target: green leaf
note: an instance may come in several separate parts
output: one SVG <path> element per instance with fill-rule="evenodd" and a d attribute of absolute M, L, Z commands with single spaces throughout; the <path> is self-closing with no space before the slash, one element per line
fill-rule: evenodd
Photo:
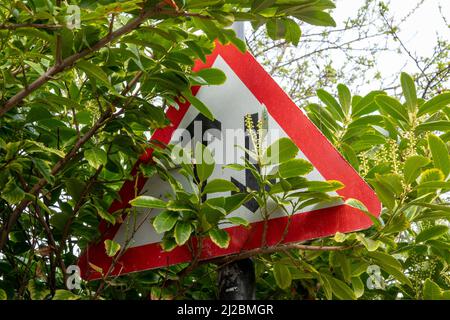
<path fill-rule="evenodd" d="M 276 40 L 284 38 L 286 33 L 286 27 L 284 22 L 283 19 L 281 19 L 276 18 L 268 21 L 266 25 L 267 31 L 267 33 L 271 39 Z"/>
<path fill-rule="evenodd" d="M 51 173 L 51 169 L 48 163 L 48 162 L 38 158 L 33 158 L 33 163 L 34 161 L 35 166 L 41 174 L 49 183 L 53 183 L 54 182 L 54 178 L 52 174 Z"/>
<path fill-rule="evenodd" d="M 416 88 L 414 82 L 414 81 L 411 77 L 411 76 L 406 73 L 402 72 L 401 75 L 401 84 L 403 92 L 403 94 L 406 100 L 406 104 L 410 113 L 415 113 L 417 106 L 417 99 Z"/>
<path fill-rule="evenodd" d="M 31 107 L 29 111 L 27 112 L 26 121 L 27 123 L 52 118 L 52 114 L 48 111 L 48 108 L 42 105 L 36 105 Z"/>
<path fill-rule="evenodd" d="M 225 198 L 225 201 L 224 208 L 226 211 L 226 213 L 230 213 L 237 209 L 244 203 L 248 200 L 250 196 L 244 193 L 237 193 L 233 195 Z"/>
<path fill-rule="evenodd" d="M 224 230 L 216 228 L 209 230 L 209 232 L 208 233 L 211 239 L 215 244 L 221 248 L 227 248 L 228 246 L 230 241 L 230 237 L 228 233 Z"/>
<path fill-rule="evenodd" d="M 214 116 L 206 105 L 196 97 L 192 95 L 191 91 L 189 90 L 185 90 L 182 94 L 191 104 L 193 106 L 202 114 L 212 121 L 214 120 Z"/>
<path fill-rule="evenodd" d="M 433 169 L 428 169 L 422 172 L 422 173 L 420 176 L 420 182 L 421 184 L 426 182 L 433 181 L 443 181 L 445 178 L 441 170 L 436 168 L 431 168 Z"/>
<path fill-rule="evenodd" d="M 444 142 L 438 137 L 432 134 L 428 134 L 428 143 L 432 154 L 433 162 L 435 167 L 441 170 L 446 178 L 450 172 L 450 163 L 449 152 L 446 143 Z"/>
<path fill-rule="evenodd" d="M 199 142 L 196 143 L 195 150 L 196 171 L 198 178 L 202 181 L 206 181 L 213 172 L 215 167 L 215 163 L 212 155 L 209 149 L 205 146 Z"/>
<path fill-rule="evenodd" d="M 403 272 L 401 264 L 393 257 L 387 254 L 379 252 L 371 252 L 369 254 L 384 271 L 391 275 L 396 279 L 402 283 L 412 288 L 412 284 L 408 277 Z"/>
<path fill-rule="evenodd" d="M 450 131 L 450 121 L 444 120 L 440 120 L 436 121 L 429 121 L 419 124 L 416 128 L 417 133 L 420 133 L 424 131 L 444 131 L 442 132 Z"/>
<path fill-rule="evenodd" d="M 116 219 L 115 219 L 114 215 L 110 214 L 109 212 L 104 210 L 103 208 L 99 207 L 97 207 L 97 212 L 102 219 L 105 220 L 113 225 L 116 223 Z"/>
<path fill-rule="evenodd" d="M 224 165 L 223 168 L 228 168 L 233 170 L 240 171 L 244 170 L 246 167 L 244 165 L 238 164 L 227 164 L 229 165 Z"/>
<path fill-rule="evenodd" d="M 307 174 L 311 172 L 313 168 L 312 164 L 306 160 L 302 159 L 292 159 L 287 161 L 280 164 L 279 167 L 279 173 L 282 178 L 289 178 Z"/>
<path fill-rule="evenodd" d="M 396 196 L 399 197 L 404 192 L 403 181 L 402 183 L 402 178 L 400 175 L 392 173 L 382 174 L 375 174 L 376 179 L 388 189 Z"/>
<path fill-rule="evenodd" d="M 372 179 L 370 182 L 376 193 L 378 197 L 381 201 L 388 209 L 392 210 L 395 206 L 395 199 L 394 195 L 391 190 L 378 181 Z"/>
<path fill-rule="evenodd" d="M 389 265 L 398 270 L 402 270 L 402 266 L 400 262 L 391 255 L 378 251 L 376 252 L 370 252 L 368 255 L 379 262 L 383 262 L 383 264 Z"/>
<path fill-rule="evenodd" d="M 109 257 L 112 257 L 116 255 L 119 251 L 121 247 L 121 245 L 113 240 L 108 239 L 104 241 L 104 242 L 106 253 Z"/>
<path fill-rule="evenodd" d="M 307 191 L 328 192 L 335 191 L 344 188 L 344 186 L 341 182 L 334 180 L 329 180 L 325 181 L 309 181 L 305 182 L 305 187 L 309 190 Z"/>
<path fill-rule="evenodd" d="M 107 74 L 99 67 L 90 62 L 86 60 L 80 60 L 76 65 L 78 68 L 87 74 L 89 78 L 98 80 L 109 87 L 111 87 Z"/>
<path fill-rule="evenodd" d="M 59 289 L 55 291 L 55 294 L 52 300 L 77 300 L 81 298 L 81 297 L 67 290 Z"/>
<path fill-rule="evenodd" d="M 419 110 L 418 115 L 419 117 L 427 113 L 432 114 L 440 110 L 444 107 L 450 104 L 450 92 L 446 92 L 436 96 L 431 99 L 420 106 L 419 105 Z"/>
<path fill-rule="evenodd" d="M 155 229 L 158 233 L 162 233 L 171 230 L 175 225 L 178 220 L 179 216 L 180 215 L 176 212 L 166 210 L 158 214 L 155 218 L 153 222 L 153 225 Z"/>
<path fill-rule="evenodd" d="M 209 182 L 208 182 L 203 191 L 204 194 L 208 194 L 212 193 L 223 192 L 233 191 L 238 192 L 239 188 L 230 181 L 223 179 L 215 179 Z"/>
<path fill-rule="evenodd" d="M 176 224 L 175 228 L 174 233 L 176 243 L 180 246 L 186 243 L 190 237 L 191 234 L 193 229 L 191 223 L 186 222 L 182 221 L 180 221 Z"/>
<path fill-rule="evenodd" d="M 254 0 L 252 3 L 251 7 L 251 11 L 254 12 L 259 12 L 272 6 L 275 4 L 276 0 Z"/>
<path fill-rule="evenodd" d="M 294 20 L 290 19 L 284 19 L 285 26 L 286 28 L 285 39 L 289 42 L 290 42 L 296 46 L 298 45 L 301 35 L 301 30 L 298 24 Z"/>
<path fill-rule="evenodd" d="M 129 202 L 132 206 L 138 207 L 151 208 L 166 208 L 167 204 L 166 202 L 160 199 L 150 196 L 143 195 L 137 197 Z"/>
<path fill-rule="evenodd" d="M 335 253 L 336 259 L 336 263 L 339 265 L 342 272 L 343 277 L 346 282 L 349 282 L 351 279 L 351 267 L 349 258 L 344 254 L 337 252 Z"/>
<path fill-rule="evenodd" d="M 328 26 L 335 27 L 336 23 L 332 17 L 327 13 L 323 11 L 311 9 L 307 10 L 305 10 L 294 14 L 295 17 L 310 24 L 317 26 Z"/>
<path fill-rule="evenodd" d="M 351 101 L 351 95 L 350 91 L 347 86 L 346 86 L 343 84 L 338 84 L 337 89 L 338 87 L 338 93 L 340 104 L 341 105 L 343 110 L 346 115 L 350 113 Z"/>
<path fill-rule="evenodd" d="M 21 201 L 25 196 L 25 192 L 19 187 L 15 183 L 13 178 L 10 178 L 10 179 L 1 192 L 1 197 L 10 204 L 15 204 Z"/>
<path fill-rule="evenodd" d="M 78 202 L 82 196 L 82 192 L 85 188 L 85 184 L 80 180 L 76 178 L 70 178 L 65 180 L 64 181 L 64 182 L 67 192 L 72 198 L 74 201 Z"/>
<path fill-rule="evenodd" d="M 416 237 L 415 241 L 418 243 L 424 242 L 428 240 L 435 239 L 439 238 L 448 232 L 449 228 L 448 226 L 442 225 L 435 225 L 420 232 Z"/>
<path fill-rule="evenodd" d="M 292 277 L 291 273 L 289 269 L 285 264 L 279 263 L 275 263 L 273 266 L 273 272 L 275 280 L 278 286 L 282 289 L 286 289 L 290 287 L 292 282 Z"/>
<path fill-rule="evenodd" d="M 423 288 L 423 299 L 428 300 L 441 300 L 442 298 L 442 291 L 440 287 L 434 282 L 429 278 L 427 278 L 424 283 Z"/>
<path fill-rule="evenodd" d="M 377 109 L 377 105 L 374 100 L 376 96 L 383 94 L 386 94 L 382 91 L 372 91 L 362 98 L 356 105 L 352 107 L 352 114 L 354 118 L 357 117 L 371 113 Z"/>
<path fill-rule="evenodd" d="M 363 234 L 357 234 L 356 236 L 357 240 L 361 242 L 369 252 L 373 252 L 377 250 L 381 244 L 381 242 L 377 240 L 373 240 L 364 236 Z"/>
<path fill-rule="evenodd" d="M 220 85 L 226 82 L 226 76 L 222 70 L 215 68 L 209 68 L 207 69 L 203 69 L 193 74 L 193 76 L 202 78 L 205 82 L 204 84 L 211 85 Z"/>
<path fill-rule="evenodd" d="M 106 165 L 108 158 L 107 160 L 107 155 L 105 151 L 100 148 L 92 148 L 84 151 L 84 155 L 88 162 L 91 166 L 97 169 L 100 165 Z"/>
<path fill-rule="evenodd" d="M 332 112 L 337 118 L 337 120 L 344 121 L 342 120 L 346 117 L 345 116 L 340 105 L 332 95 L 326 91 L 322 89 L 320 89 L 316 91 L 318 98 L 328 106 L 331 113 Z"/>
<path fill-rule="evenodd" d="M 450 190 L 450 182 L 446 181 L 428 181 L 426 182 L 422 182 L 414 188 L 414 190 L 423 189 L 439 189 Z"/>
<path fill-rule="evenodd" d="M 177 246 L 177 244 L 174 238 L 163 238 L 162 243 L 161 241 L 161 246 L 164 251 L 169 252 L 176 248 Z"/>
<path fill-rule="evenodd" d="M 50 290 L 44 288 L 42 284 L 38 285 L 34 279 L 30 279 L 28 283 L 27 288 L 30 294 L 31 301 L 32 300 L 43 300 L 50 294 Z"/>
<path fill-rule="evenodd" d="M 376 96 L 375 100 L 378 106 L 385 112 L 395 119 L 409 123 L 409 118 L 407 113 L 404 107 L 397 99 L 384 95 L 378 95 L 380 96 Z"/>
<path fill-rule="evenodd" d="M 371 220 L 374 224 L 377 227 L 381 225 L 380 221 L 379 220 L 376 216 L 369 212 L 366 206 L 360 201 L 356 199 L 352 198 L 348 198 L 345 202 L 345 204 L 349 206 L 357 209 L 361 211 L 367 215 Z"/>
<path fill-rule="evenodd" d="M 231 217 L 227 218 L 228 221 L 236 225 L 241 225 L 247 227 L 249 226 L 249 222 L 245 219 L 240 217 Z"/>
<path fill-rule="evenodd" d="M 325 277 L 329 283 L 331 287 L 332 293 L 338 298 L 342 300 L 355 300 L 356 298 L 355 294 L 347 284 L 340 280 L 334 277 L 328 275 L 322 274 L 322 277 Z"/>
<path fill-rule="evenodd" d="M 8 300 L 6 299 L 8 298 L 6 292 L 2 289 L 0 287 L 0 301 Z"/>
<path fill-rule="evenodd" d="M 362 281 L 359 277 L 352 277 L 351 280 L 353 290 L 356 298 L 360 298 L 364 293 L 365 287 L 364 289 L 364 285 Z"/>
<path fill-rule="evenodd" d="M 411 282 L 405 274 L 401 271 L 392 267 L 393 266 L 387 265 L 383 265 L 380 263 L 382 269 L 388 273 L 403 284 L 409 286 L 411 289 L 413 286 Z"/>
<path fill-rule="evenodd" d="M 404 166 L 404 171 L 403 169 L 405 181 L 408 185 L 409 184 L 415 181 L 419 175 L 420 173 L 420 169 L 430 163 L 429 159 L 425 157 L 416 155 L 417 156 L 412 156 L 407 159 Z"/>
<path fill-rule="evenodd" d="M 264 164 L 266 165 L 271 164 L 282 163 L 294 158 L 297 154 L 299 150 L 292 140 L 288 138 L 280 138 L 280 139 L 271 144 L 265 151 L 263 156 Z"/>

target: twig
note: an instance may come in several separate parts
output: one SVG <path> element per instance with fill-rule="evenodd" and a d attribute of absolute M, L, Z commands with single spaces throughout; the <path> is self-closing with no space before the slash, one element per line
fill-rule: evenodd
<path fill-rule="evenodd" d="M 64 27 L 63 25 L 59 24 L 45 24 L 27 23 L 24 23 L 20 24 L 0 24 L 0 30 L 14 30 L 22 28 L 27 28 L 46 29 L 51 30 L 60 29 Z"/>

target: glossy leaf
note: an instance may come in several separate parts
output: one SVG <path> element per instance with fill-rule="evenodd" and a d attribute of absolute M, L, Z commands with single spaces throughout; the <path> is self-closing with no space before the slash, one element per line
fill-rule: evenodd
<path fill-rule="evenodd" d="M 153 208 L 157 208 L 159 209 L 166 208 L 167 204 L 166 202 L 160 199 L 151 196 L 141 195 L 143 196 L 139 196 L 132 200 L 130 202 L 131 205 L 136 207 Z"/>
<path fill-rule="evenodd" d="M 211 239 L 215 244 L 221 248 L 227 248 L 229 244 L 230 240 L 230 236 L 229 235 L 226 231 L 222 229 L 215 228 L 210 230 L 209 231 L 208 233 Z"/>
<path fill-rule="evenodd" d="M 186 243 L 190 236 L 193 230 L 191 223 L 182 221 L 180 221 L 175 225 L 174 235 L 176 243 L 180 246 Z"/>
<path fill-rule="evenodd" d="M 104 242 L 106 253 L 109 257 L 112 257 L 116 255 L 119 251 L 121 247 L 122 246 L 118 243 L 112 240 L 107 239 Z"/>

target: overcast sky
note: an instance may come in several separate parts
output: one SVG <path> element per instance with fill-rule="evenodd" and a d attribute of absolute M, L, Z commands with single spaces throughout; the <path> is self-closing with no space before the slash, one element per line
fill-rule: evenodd
<path fill-rule="evenodd" d="M 424 56 L 431 56 L 438 37 L 445 40 L 450 41 L 450 0 L 425 0 L 416 11 L 402 23 L 398 35 L 408 49 L 413 55 Z M 413 60 L 409 58 L 405 52 L 397 52 L 390 51 L 381 53 L 380 54 L 377 61 L 378 69 L 384 78 L 398 74 L 402 71 L 413 73 L 419 72 Z M 337 0 L 335 9 L 332 14 L 338 25 L 337 27 L 343 27 L 343 22 L 346 20 L 363 5 L 364 0 Z M 389 6 L 389 16 L 394 18 L 396 22 L 400 22 L 422 1 L 416 0 L 391 0 Z M 444 21 L 439 10 L 439 6 L 441 6 L 441 10 L 447 21 Z M 376 88 L 371 88 L 369 84 L 367 89 L 378 89 Z M 393 47 L 399 45 L 392 42 Z M 378 38 L 373 41 L 381 41 Z M 369 41 L 366 45 L 371 45 Z"/>

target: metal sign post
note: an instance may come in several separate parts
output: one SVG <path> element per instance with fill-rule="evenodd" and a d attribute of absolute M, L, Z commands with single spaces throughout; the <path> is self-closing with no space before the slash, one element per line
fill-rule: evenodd
<path fill-rule="evenodd" d="M 251 258 L 247 258 L 227 264 L 219 269 L 218 276 L 219 300 L 255 300 L 255 275 L 254 264 Z M 245 33 L 244 22 L 234 22 L 231 28 L 235 31 L 238 38 L 245 41 Z"/>

